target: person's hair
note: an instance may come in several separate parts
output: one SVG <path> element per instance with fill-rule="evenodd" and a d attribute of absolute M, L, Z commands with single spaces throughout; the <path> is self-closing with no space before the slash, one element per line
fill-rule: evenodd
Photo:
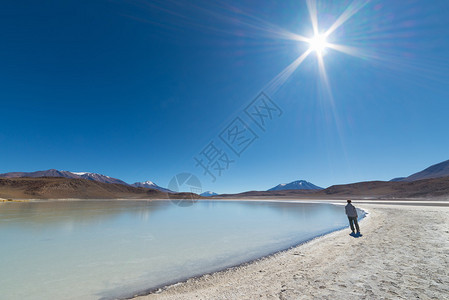
<path fill-rule="evenodd" d="M 350 201 L 348 198 L 347 203 L 351 203 L 351 199 Z"/>

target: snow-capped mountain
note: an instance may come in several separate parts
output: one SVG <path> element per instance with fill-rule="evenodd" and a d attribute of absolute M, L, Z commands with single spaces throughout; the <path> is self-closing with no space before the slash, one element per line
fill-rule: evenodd
<path fill-rule="evenodd" d="M 324 189 L 304 180 L 297 180 L 299 181 L 294 181 L 289 183 L 281 184 L 278 185 L 268 190 L 268 191 L 283 190 L 317 190 Z"/>
<path fill-rule="evenodd" d="M 11 178 L 30 177 L 34 178 L 39 177 L 56 177 L 75 178 L 79 178 L 79 176 L 74 174 L 74 173 L 67 171 L 61 171 L 54 169 L 49 169 L 49 170 L 30 172 L 12 172 L 0 174 L 0 177 L 7 178 Z"/>
<path fill-rule="evenodd" d="M 129 184 L 119 179 L 108 176 L 102 174 L 89 172 L 77 172 L 65 171 L 53 169 L 48 170 L 31 172 L 12 172 L 0 174 L 0 178 L 9 178 L 32 177 L 34 178 L 39 177 L 61 177 L 75 179 L 86 179 L 99 182 L 113 184 L 119 184 L 127 186 L 140 187 L 152 189 L 167 193 L 177 193 L 166 188 L 161 187 L 151 181 L 137 182 L 133 184 Z"/>
<path fill-rule="evenodd" d="M 106 183 L 113 183 L 117 184 L 128 185 L 127 183 L 119 179 L 114 178 L 104 175 L 96 173 L 84 172 L 78 172 L 62 171 L 54 169 L 48 169 L 50 170 L 31 172 L 13 172 L 0 174 L 0 177 L 10 178 L 27 177 L 34 177 L 32 178 L 41 177 L 59 177 L 85 179 Z"/>
<path fill-rule="evenodd" d="M 86 172 L 71 172 L 71 173 L 76 175 L 80 177 L 80 178 L 92 180 L 105 183 L 112 183 L 117 184 L 130 185 L 125 182 L 119 179 L 114 178 L 104 175 L 96 173 Z"/>
<path fill-rule="evenodd" d="M 200 196 L 207 197 L 215 196 L 219 194 L 216 193 L 211 191 L 208 191 L 201 193 Z"/>
<path fill-rule="evenodd" d="M 174 193 L 174 192 L 170 190 L 159 186 L 153 182 L 151 181 L 146 181 L 144 182 L 137 182 L 131 185 L 132 186 L 136 187 L 140 187 L 154 189 L 164 192 L 170 193 Z"/>

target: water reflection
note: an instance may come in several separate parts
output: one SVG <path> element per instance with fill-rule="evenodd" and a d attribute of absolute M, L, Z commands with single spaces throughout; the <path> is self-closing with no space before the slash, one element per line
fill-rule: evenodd
<path fill-rule="evenodd" d="M 165 200 L 155 201 L 157 200 L 149 201 L 141 200 L 137 201 L 121 200 L 91 200 L 87 201 L 56 201 L 34 202 L 12 203 L 0 203 L 0 227 L 10 224 L 14 224 L 14 226 L 51 226 L 56 223 L 57 224 L 61 222 L 70 224 L 75 222 L 80 224 L 101 223 L 112 218 L 116 218 L 123 214 L 133 214 L 137 217 L 147 220 L 151 214 L 159 210 L 166 209 L 170 206 L 169 201 Z"/>
<path fill-rule="evenodd" d="M 0 206 L 0 256 L 7 259 L 0 260 L 0 289 L 5 299 L 27 298 L 32 294 L 34 299 L 89 299 L 125 297 L 141 290 L 234 265 L 287 248 L 318 235 L 347 226 L 347 219 L 344 213 L 344 207 L 325 204 L 302 203 L 224 201 L 200 201 L 190 207 L 179 207 L 166 200 L 158 201 L 101 201 L 80 201 L 5 203 Z"/>

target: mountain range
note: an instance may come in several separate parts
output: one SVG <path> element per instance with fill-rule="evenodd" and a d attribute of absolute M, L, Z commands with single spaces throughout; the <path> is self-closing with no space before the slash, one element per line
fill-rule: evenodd
<path fill-rule="evenodd" d="M 426 179 L 438 178 L 445 177 L 449 176 L 449 160 L 448 160 L 435 164 L 423 170 L 413 174 L 407 177 L 398 177 L 390 180 L 390 182 L 411 182 Z M 299 180 L 284 184 L 280 184 L 272 188 L 267 190 L 268 191 L 293 190 L 319 190 L 324 189 L 304 180 Z"/>
<path fill-rule="evenodd" d="M 78 172 L 62 171 L 54 169 L 48 169 L 50 170 L 31 172 L 12 172 L 0 174 L 0 178 L 16 178 L 27 177 L 31 178 L 46 177 L 60 177 L 76 179 L 85 179 L 92 180 L 104 183 L 108 183 L 128 185 L 127 183 L 119 179 L 114 178 L 104 175 L 96 173 L 84 172 Z"/>
<path fill-rule="evenodd" d="M 189 193 L 176 193 L 161 187 L 150 181 L 138 182 L 130 185 L 119 179 L 96 173 L 62 171 L 51 169 L 46 171 L 26 172 L 12 172 L 0 174 L 0 198 L 15 198 L 28 199 L 32 198 L 45 199 L 70 198 L 99 198 L 125 198 L 129 199 L 140 198 L 154 198 L 181 197 L 185 194 L 189 197 L 199 197 L 198 195 Z M 397 178 L 390 181 L 374 181 L 340 185 L 336 185 L 323 189 L 303 179 L 286 184 L 280 184 L 266 191 L 251 191 L 238 194 L 218 195 L 223 198 L 272 197 L 321 198 L 344 198 L 348 197 L 379 198 L 406 198 L 445 197 L 449 196 L 449 160 L 428 167 L 407 177 Z M 214 192 L 203 192 L 204 197 L 216 196 Z"/>
<path fill-rule="evenodd" d="M 395 178 L 389 181 L 372 181 L 330 186 L 325 189 L 304 189 L 306 181 L 295 181 L 289 184 L 281 184 L 266 191 L 251 191 L 235 194 L 223 194 L 219 196 L 222 198 L 255 198 L 266 197 L 271 198 L 275 197 L 313 199 L 323 199 L 330 198 L 332 199 L 354 197 L 358 198 L 375 199 L 408 198 L 428 198 L 426 197 L 447 198 L 449 195 L 449 160 L 433 165 L 419 172 L 413 174 L 407 177 L 401 177 Z"/>
<path fill-rule="evenodd" d="M 196 199 L 200 197 L 192 193 L 170 193 L 162 192 L 157 190 L 114 183 L 105 183 L 93 180 L 79 178 L 57 177 L 17 177 L 15 178 L 0 178 L 0 197 L 6 199 L 65 199 L 69 198 L 84 199 L 168 199 Z"/>
<path fill-rule="evenodd" d="M 154 183 L 150 181 L 140 182 L 129 184 L 119 179 L 97 173 L 85 172 L 78 172 L 62 171 L 54 169 L 49 169 L 49 170 L 30 172 L 12 172 L 0 174 L 0 178 L 21 178 L 26 177 L 30 178 L 49 177 L 59 177 L 75 179 L 86 179 L 104 183 L 119 184 L 128 186 L 148 188 L 158 190 L 162 192 L 175 193 L 168 189 L 163 188 Z"/>
<path fill-rule="evenodd" d="M 409 199 L 426 199 L 431 198 L 444 199 L 448 199 L 449 195 L 449 177 L 436 178 L 426 179 L 408 182 L 404 181 L 397 182 L 389 181 L 376 181 L 362 182 L 340 185 L 336 185 L 320 190 L 287 190 L 265 191 L 252 191 L 235 194 L 221 194 L 218 198 L 240 199 L 251 198 L 255 199 L 266 198 L 315 199 Z"/>

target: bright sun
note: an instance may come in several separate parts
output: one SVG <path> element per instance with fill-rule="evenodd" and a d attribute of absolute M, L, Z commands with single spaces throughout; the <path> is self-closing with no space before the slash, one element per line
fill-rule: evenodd
<path fill-rule="evenodd" d="M 325 49 L 326 49 L 328 44 L 327 45 L 326 36 L 323 34 L 320 35 L 318 34 L 313 37 L 314 38 L 309 39 L 310 49 L 316 52 L 321 55 Z"/>

